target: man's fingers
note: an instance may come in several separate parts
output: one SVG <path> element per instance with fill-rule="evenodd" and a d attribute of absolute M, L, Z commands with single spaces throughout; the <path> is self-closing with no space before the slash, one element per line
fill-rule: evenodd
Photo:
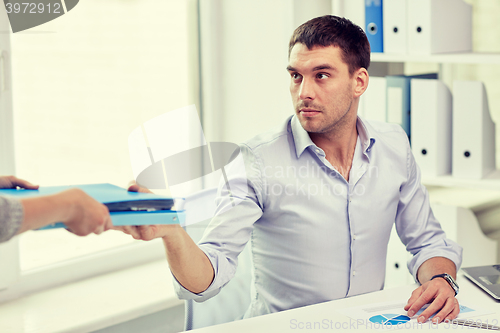
<path fill-rule="evenodd" d="M 124 226 L 123 229 L 124 232 L 130 235 L 135 239 L 141 239 L 141 236 L 137 228 L 138 227 L 132 226 Z"/>
<path fill-rule="evenodd" d="M 422 288 L 421 286 L 419 287 L 413 291 L 411 296 L 408 300 L 407 304 L 404 308 L 405 311 L 408 311 L 415 301 L 419 298 L 422 293 Z M 415 314 L 413 314 L 409 316 L 411 317 Z"/>
<path fill-rule="evenodd" d="M 460 312 L 460 309 L 458 300 L 455 298 L 453 298 L 453 309 L 451 313 L 444 319 L 450 321 L 456 318 Z"/>
<path fill-rule="evenodd" d="M 443 308 L 447 299 L 444 297 L 437 297 L 427 308 L 426 310 L 422 312 L 420 316 L 417 318 L 418 322 L 422 323 L 426 321 L 434 314 Z M 440 321 L 444 318 L 439 317 L 439 321 Z"/>
<path fill-rule="evenodd" d="M 408 315 L 411 317 L 417 313 L 424 305 L 430 303 L 435 296 L 436 294 L 436 290 L 427 288 L 414 302 L 411 306 L 408 311 Z"/>
<path fill-rule="evenodd" d="M 128 191 L 133 192 L 139 192 L 140 187 L 136 184 L 133 184 L 128 187 Z"/>
<path fill-rule="evenodd" d="M 128 191 L 133 192 L 149 193 L 153 193 L 148 189 L 140 186 L 136 184 L 133 184 L 128 187 Z"/>
<path fill-rule="evenodd" d="M 445 301 L 444 305 L 440 311 L 435 315 L 433 319 L 432 319 L 434 323 L 439 323 L 446 319 L 450 313 L 454 310 L 455 302 L 454 303 L 455 298 L 450 297 L 445 300 Z"/>

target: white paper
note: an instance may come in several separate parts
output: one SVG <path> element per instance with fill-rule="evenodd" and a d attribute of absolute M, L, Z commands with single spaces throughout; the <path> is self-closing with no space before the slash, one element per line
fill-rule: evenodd
<path fill-rule="evenodd" d="M 420 315 L 427 307 L 429 305 L 426 305 L 412 317 L 408 317 L 404 307 L 407 303 L 406 301 L 395 302 L 391 302 L 368 304 L 362 306 L 344 309 L 339 311 L 338 312 L 347 316 L 356 321 L 359 325 L 363 325 L 369 328 L 379 328 L 391 326 L 393 329 L 402 328 L 416 328 L 418 324 L 417 319 Z M 492 312 L 480 308 L 468 303 L 460 303 L 460 312 L 456 319 L 467 319 L 473 317 L 492 314 Z M 432 317 L 424 324 L 428 325 L 428 324 L 432 325 L 431 321 Z"/>

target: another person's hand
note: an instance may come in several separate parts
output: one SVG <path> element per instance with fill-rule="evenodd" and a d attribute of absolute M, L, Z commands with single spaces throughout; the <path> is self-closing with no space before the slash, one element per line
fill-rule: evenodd
<path fill-rule="evenodd" d="M 134 239 L 147 241 L 158 238 L 162 238 L 168 235 L 178 228 L 182 228 L 178 225 L 141 225 L 139 226 L 125 226 L 113 227 L 114 230 L 119 230 L 127 234 L 131 235 Z M 131 182 L 128 191 L 134 192 L 153 193 L 149 189 L 139 186 L 135 182 Z"/>
<path fill-rule="evenodd" d="M 63 222 L 67 227 L 69 231 L 79 236 L 85 236 L 91 233 L 99 234 L 112 228 L 112 223 L 109 212 L 106 206 L 98 202 L 80 189 L 73 188 L 56 194 L 29 198 L 24 198 L 20 200 L 24 211 L 24 217 L 20 228 L 18 234 L 28 230 L 37 229 L 41 228 L 55 222 Z"/>
<path fill-rule="evenodd" d="M 61 221 L 67 226 L 69 231 L 79 236 L 84 236 L 92 233 L 99 234 L 104 231 L 109 230 L 113 227 L 110 215 L 107 207 L 94 199 L 88 195 L 81 189 L 73 188 L 55 195 L 63 202 L 67 203 L 66 215 Z"/>
<path fill-rule="evenodd" d="M 39 188 L 39 186 L 38 185 L 34 185 L 27 181 L 22 179 L 20 179 L 14 176 L 0 176 L 0 188 L 3 189 L 7 189 L 14 188 L 18 187 L 26 189 L 31 189 L 35 190 Z"/>
<path fill-rule="evenodd" d="M 407 304 L 404 308 L 408 312 L 408 316 L 413 317 L 425 304 L 432 303 L 421 314 L 417 319 L 419 323 L 422 323 L 429 319 L 429 317 L 436 313 L 432 320 L 433 322 L 437 323 L 455 319 L 460 312 L 458 300 L 455 297 L 455 292 L 448 283 L 448 282 L 441 278 L 437 278 L 427 282 L 414 290 Z"/>

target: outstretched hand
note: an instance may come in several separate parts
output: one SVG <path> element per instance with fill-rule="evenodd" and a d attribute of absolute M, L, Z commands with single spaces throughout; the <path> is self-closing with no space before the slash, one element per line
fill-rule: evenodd
<path fill-rule="evenodd" d="M 19 187 L 22 188 L 27 189 L 31 189 L 35 190 L 39 188 L 39 186 L 38 185 L 34 185 L 27 181 L 22 179 L 20 179 L 14 176 L 0 176 L 0 188 L 4 189 L 15 188 Z"/>
<path fill-rule="evenodd" d="M 60 197 L 59 202 L 67 202 L 68 212 L 63 221 L 69 231 L 79 236 L 85 236 L 91 233 L 100 234 L 105 231 L 112 229 L 113 225 L 108 209 L 105 205 L 97 201 L 80 189 L 76 188 L 73 188 L 55 195 Z"/>
<path fill-rule="evenodd" d="M 134 239 L 147 241 L 158 238 L 162 238 L 166 236 L 172 232 L 176 228 L 182 228 L 178 225 L 141 225 L 137 226 L 116 226 L 112 228 L 115 230 L 119 230 L 127 234 L 131 235 Z M 148 189 L 139 185 L 134 182 L 132 182 L 127 191 L 135 192 L 148 193 L 153 193 Z"/>
<path fill-rule="evenodd" d="M 420 324 L 427 320 L 434 314 L 432 321 L 436 323 L 455 319 L 460 312 L 458 300 L 455 297 L 455 292 L 444 278 L 436 278 L 425 283 L 413 291 L 413 292 L 407 304 L 404 308 L 408 312 L 408 316 L 412 317 L 426 304 L 431 303 L 421 314 L 417 319 Z"/>

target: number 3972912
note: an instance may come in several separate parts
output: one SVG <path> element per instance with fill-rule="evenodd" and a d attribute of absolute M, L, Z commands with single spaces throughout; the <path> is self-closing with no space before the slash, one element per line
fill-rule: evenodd
<path fill-rule="evenodd" d="M 6 3 L 5 5 L 8 14 L 15 13 L 38 14 L 44 13 L 48 13 L 61 14 L 61 6 L 59 3 L 49 4 L 51 3 L 46 4 L 42 3 Z"/>

